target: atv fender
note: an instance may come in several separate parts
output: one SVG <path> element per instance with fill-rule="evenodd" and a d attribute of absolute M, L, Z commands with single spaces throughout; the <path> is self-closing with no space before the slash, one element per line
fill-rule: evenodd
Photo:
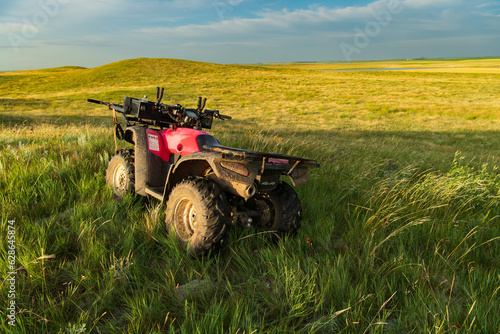
<path fill-rule="evenodd" d="M 192 176 L 203 176 L 215 182 L 227 192 L 243 197 L 247 200 L 255 194 L 258 190 L 255 182 L 259 169 L 260 165 L 241 159 L 236 160 L 224 158 L 222 154 L 215 152 L 197 152 L 180 158 L 168 176 L 166 184 L 165 194 L 166 196 L 176 184 L 187 177 Z M 228 163 L 234 164 L 245 167 L 243 172 L 233 169 L 227 168 Z M 226 163 L 226 168 L 222 167 Z"/>

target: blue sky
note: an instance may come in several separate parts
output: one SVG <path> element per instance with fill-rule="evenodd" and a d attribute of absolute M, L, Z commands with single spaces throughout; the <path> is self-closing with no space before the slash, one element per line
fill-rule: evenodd
<path fill-rule="evenodd" d="M 0 3 L 0 70 L 21 70 L 72 65 L 93 67 L 124 59 L 143 57 L 178 58 L 219 63 L 247 63 L 301 61 L 326 61 L 430 57 L 461 57 L 500 56 L 500 0 L 406 0 L 346 1 L 216 0 L 17 0 Z"/>

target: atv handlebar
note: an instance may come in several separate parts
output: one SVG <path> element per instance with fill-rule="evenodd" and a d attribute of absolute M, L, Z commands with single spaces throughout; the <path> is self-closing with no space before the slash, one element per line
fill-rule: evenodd
<path fill-rule="evenodd" d="M 141 100 L 129 97 L 125 97 L 123 106 L 90 98 L 86 100 L 91 103 L 106 105 L 108 108 L 120 113 L 123 115 L 128 125 L 138 123 L 166 127 L 174 126 L 198 129 L 204 128 L 211 129 L 213 119 L 228 120 L 233 119 L 229 116 L 220 114 L 219 110 L 211 110 L 205 109 L 207 99 L 199 96 L 197 109 L 184 108 L 181 104 L 171 105 L 161 103 L 163 96 L 164 89 L 157 87 L 156 96 L 156 102 L 148 101 L 146 97 Z"/>
<path fill-rule="evenodd" d="M 112 103 L 102 101 L 93 99 L 87 99 L 87 102 L 93 103 L 106 105 L 107 106 L 111 109 L 118 111 L 116 112 L 124 113 L 124 109 L 123 106 L 114 104 Z"/>
<path fill-rule="evenodd" d="M 232 118 L 231 116 L 223 115 L 219 114 L 215 117 L 218 118 L 222 120 L 231 120 Z"/>
<path fill-rule="evenodd" d="M 97 100 L 93 99 L 87 99 L 87 102 L 99 104 L 107 104 L 102 101 Z"/>

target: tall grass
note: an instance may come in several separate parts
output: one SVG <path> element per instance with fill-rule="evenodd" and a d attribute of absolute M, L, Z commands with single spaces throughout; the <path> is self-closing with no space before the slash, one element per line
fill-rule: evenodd
<path fill-rule="evenodd" d="M 410 167 L 364 176 L 374 185 L 363 191 L 349 191 L 331 196 L 322 186 L 329 177 L 327 172 L 299 190 L 305 209 L 304 227 L 296 239 L 287 239 L 274 246 L 264 235 L 232 229 L 227 249 L 210 258 L 190 259 L 164 231 L 161 207 L 130 196 L 118 203 L 104 184 L 102 173 L 113 144 L 106 128 L 89 128 L 86 135 L 72 136 L 75 127 L 51 128 L 55 140 L 31 138 L 30 129 L 18 129 L 15 137 L 2 137 L 7 144 L 2 151 L 2 204 L 3 230 L 7 219 L 16 219 L 18 243 L 18 327 L 27 331 L 68 332 L 88 331 L 103 332 L 129 331 L 134 332 L 257 332 L 435 332 L 452 331 L 455 325 L 472 332 L 493 332 L 500 328 L 497 257 L 498 251 L 500 178 L 496 169 L 484 165 L 477 167 L 460 154 L 456 156 L 448 172 L 420 171 Z M 208 279 L 216 284 L 213 290 L 189 300 L 177 300 L 175 292 L 178 286 L 195 279 Z M 254 137 L 255 149 L 263 145 L 272 150 L 281 146 Z M 338 208 L 333 212 L 324 209 L 329 203 Z M 315 191 L 315 198 L 306 194 Z"/>
<path fill-rule="evenodd" d="M 276 244 L 259 231 L 231 228 L 226 246 L 220 253 L 204 258 L 191 259 L 164 229 L 164 209 L 156 200 L 129 196 L 118 202 L 104 182 L 104 171 L 114 148 L 110 116 L 86 107 L 73 112 L 82 119 L 47 117 L 60 109 L 38 104 L 15 116 L 5 111 L 10 108 L 21 111 L 23 103 L 3 109 L 0 130 L 0 184 L 1 226 L 0 305 L 7 301 L 6 237 L 8 220 L 15 220 L 17 249 L 16 276 L 17 325 L 14 329 L 2 320 L 0 331 L 26 333 L 433 333 L 496 333 L 500 331 L 500 276 L 498 255 L 500 251 L 500 180 L 496 145 L 500 140 L 497 130 L 485 131 L 481 120 L 469 120 L 471 129 L 428 130 L 429 124 L 414 123 L 415 129 L 404 131 L 400 122 L 391 126 L 392 115 L 380 117 L 372 112 L 360 119 L 361 110 L 341 128 L 340 118 L 332 118 L 328 128 L 290 109 L 311 112 L 292 96 L 283 108 L 288 123 L 274 123 L 276 112 L 262 109 L 246 114 L 253 106 L 243 106 L 233 123 L 217 123 L 213 132 L 225 145 L 305 156 L 320 161 L 321 169 L 312 171 L 309 184 L 296 188 L 304 209 L 303 225 L 296 238 L 285 238 Z M 306 80 L 294 73 L 246 68 L 231 70 L 277 86 L 277 80 Z M 197 280 L 205 284 L 186 298 L 179 297 L 184 285 Z M 229 104 L 249 103 L 237 93 L 228 93 Z M 123 94 L 112 87 L 99 89 L 105 97 Z M 40 90 L 38 99 L 51 100 L 53 93 Z M 220 81 L 222 90 L 232 90 L 231 79 Z M 70 106 L 88 93 L 74 93 Z M 430 121 L 445 126 L 454 117 Z M 325 111 L 317 117 L 335 117 L 335 112 Z M 0 316 L 6 319 L 5 306 L 0 307 Z M 88 112 L 97 113 L 92 117 L 81 116 Z M 85 69 L 67 69 L 84 74 Z M 184 97 L 195 94 L 191 87 Z M 59 83 L 48 80 L 48 87 Z M 135 92 L 149 89 L 141 86 Z M 419 78 L 435 78 L 427 74 Z M 352 96 L 354 102 L 363 100 Z"/>

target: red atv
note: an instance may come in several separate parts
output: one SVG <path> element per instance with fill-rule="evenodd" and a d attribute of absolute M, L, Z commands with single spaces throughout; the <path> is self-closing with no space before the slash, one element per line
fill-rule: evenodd
<path fill-rule="evenodd" d="M 164 89 L 157 88 L 156 102 L 149 102 L 147 98 L 139 99 L 125 97 L 123 106 L 91 99 L 87 102 L 103 104 L 114 110 L 115 115 L 115 136 L 134 145 L 134 149 L 120 149 L 111 157 L 106 173 L 106 180 L 119 198 L 126 192 L 134 192 L 143 196 L 152 196 L 166 203 L 166 225 L 170 233 L 174 233 L 191 254 L 202 255 L 221 246 L 229 227 L 238 223 L 247 228 L 254 226 L 267 230 L 276 238 L 286 235 L 294 235 L 301 224 L 301 206 L 298 196 L 291 186 L 280 180 L 281 175 L 287 175 L 294 186 L 308 182 L 310 167 L 319 167 L 316 161 L 280 154 L 255 152 L 223 146 L 217 139 L 201 129 L 210 129 L 214 118 L 223 120 L 232 118 L 220 114 L 218 110 L 205 110 L 206 99 L 199 98 L 197 109 L 184 108 L 180 105 L 168 105 L 161 103 Z M 124 116 L 126 128 L 122 128 L 116 117 L 117 112 Z"/>

